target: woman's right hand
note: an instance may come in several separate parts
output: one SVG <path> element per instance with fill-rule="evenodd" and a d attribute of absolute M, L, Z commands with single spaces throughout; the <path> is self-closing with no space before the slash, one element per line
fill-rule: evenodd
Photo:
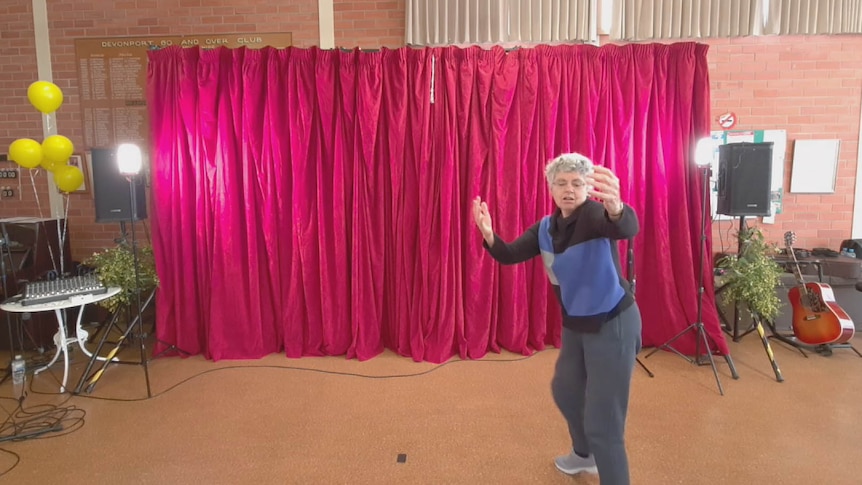
<path fill-rule="evenodd" d="M 494 235 L 491 217 L 487 207 L 487 203 L 482 201 L 480 197 L 477 196 L 473 201 L 472 211 L 475 222 L 482 235 L 489 247 L 493 245 L 494 241 Z"/>

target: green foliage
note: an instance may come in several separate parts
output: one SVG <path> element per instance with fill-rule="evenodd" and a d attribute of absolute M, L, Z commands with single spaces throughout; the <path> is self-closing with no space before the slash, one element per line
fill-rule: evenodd
<path fill-rule="evenodd" d="M 780 276 L 784 272 L 782 267 L 774 261 L 773 257 L 778 253 L 777 245 L 765 243 L 762 232 L 757 228 L 749 228 L 737 236 L 742 246 L 741 255 L 730 255 L 723 258 L 718 262 L 717 266 L 726 270 L 724 281 L 728 286 L 722 294 L 723 301 L 731 306 L 736 302 L 747 307 L 752 314 L 768 320 L 774 320 L 779 314 L 780 301 L 776 293 L 776 288 L 780 283 Z"/>
<path fill-rule="evenodd" d="M 115 296 L 102 301 L 98 304 L 113 313 L 119 307 L 129 305 L 135 297 L 136 280 L 134 268 L 134 255 L 130 246 L 126 244 L 121 245 L 95 253 L 83 263 L 86 265 L 95 268 L 100 279 L 106 287 L 118 287 L 123 290 Z M 144 247 L 137 250 L 138 264 L 138 279 L 140 283 L 140 291 L 144 293 L 158 287 L 159 281 L 155 268 L 152 247 Z"/>

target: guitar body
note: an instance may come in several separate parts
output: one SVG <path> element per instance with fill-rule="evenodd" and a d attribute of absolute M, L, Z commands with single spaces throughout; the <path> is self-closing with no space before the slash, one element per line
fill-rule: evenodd
<path fill-rule="evenodd" d="M 788 298 L 792 308 L 792 326 L 794 334 L 799 341 L 807 345 L 841 344 L 850 340 L 855 335 L 855 326 L 848 314 L 836 303 L 833 291 L 829 285 L 815 282 L 804 283 L 804 290 L 797 286 L 790 289 L 788 293 Z"/>

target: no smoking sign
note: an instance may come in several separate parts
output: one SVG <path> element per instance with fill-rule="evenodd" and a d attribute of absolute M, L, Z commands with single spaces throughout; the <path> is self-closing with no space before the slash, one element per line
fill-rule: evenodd
<path fill-rule="evenodd" d="M 729 129 L 736 125 L 737 119 L 735 113 L 731 112 L 727 112 L 722 114 L 718 117 L 718 123 L 721 127 L 725 129 Z"/>

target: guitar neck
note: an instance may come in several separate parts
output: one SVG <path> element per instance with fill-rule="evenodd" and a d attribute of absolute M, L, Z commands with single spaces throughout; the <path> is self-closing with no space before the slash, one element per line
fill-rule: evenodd
<path fill-rule="evenodd" d="M 787 244 L 786 250 L 791 257 L 793 262 L 793 272 L 799 286 L 801 287 L 802 291 L 807 293 L 808 290 L 803 279 L 800 267 L 794 251 L 791 245 Z"/>

